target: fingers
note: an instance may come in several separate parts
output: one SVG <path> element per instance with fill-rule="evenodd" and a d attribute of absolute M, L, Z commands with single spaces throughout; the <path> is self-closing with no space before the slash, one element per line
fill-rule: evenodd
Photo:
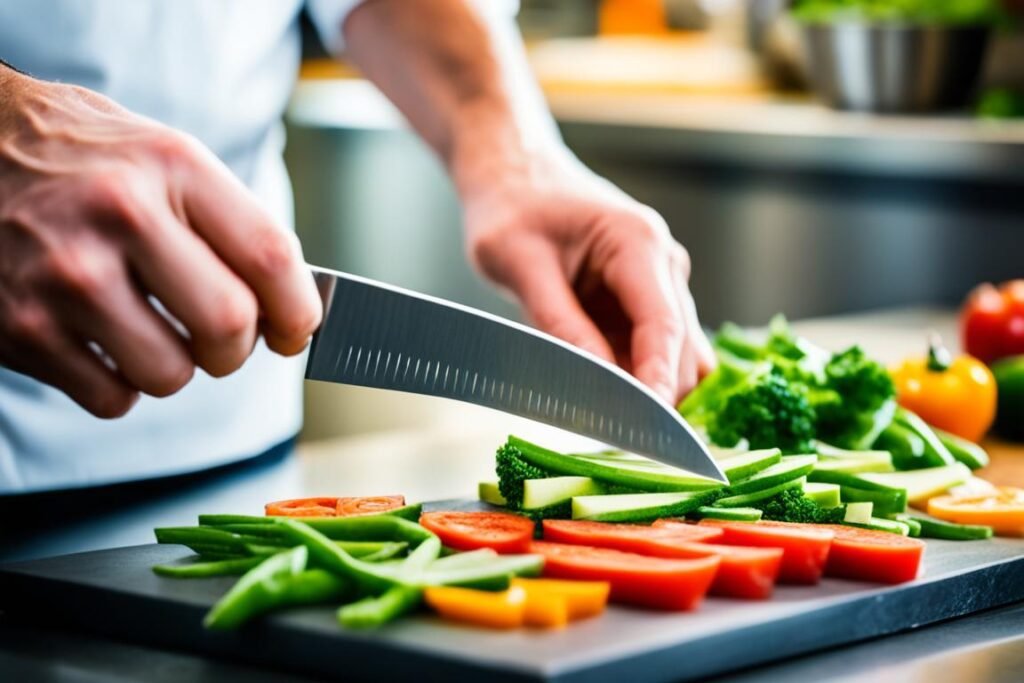
<path fill-rule="evenodd" d="M 529 244 L 520 247 L 509 245 L 509 249 L 519 253 L 509 253 L 505 263 L 510 264 L 502 270 L 501 279 L 517 296 L 531 321 L 540 329 L 604 359 L 615 363 L 611 347 L 593 322 L 582 308 L 567 280 L 556 253 L 545 243 Z"/>
<path fill-rule="evenodd" d="M 311 273 L 305 264 L 297 238 L 292 233 L 279 229 L 240 182 L 207 151 L 197 151 L 204 172 L 188 175 L 184 181 L 184 211 L 191 226 L 210 246 L 213 250 L 254 291 L 264 318 L 262 327 L 268 347 L 280 353 L 290 355 L 301 351 L 321 321 L 322 307 Z"/>
<path fill-rule="evenodd" d="M 23 309 L 18 322 L 9 328 L 10 334 L 6 339 L 4 356 L 19 359 L 9 367 L 14 370 L 31 376 L 62 391 L 87 411 L 98 417 L 110 419 L 122 416 L 137 402 L 139 395 L 118 373 L 105 365 L 95 353 L 48 321 L 48 317 L 42 313 L 32 314 Z"/>
<path fill-rule="evenodd" d="M 641 243 L 625 247 L 618 257 L 609 263 L 604 275 L 607 286 L 618 298 L 626 314 L 632 323 L 631 350 L 634 375 L 666 400 L 672 403 L 676 397 L 685 338 L 685 329 L 681 309 L 676 293 L 676 283 L 670 265 L 664 257 L 652 246 Z"/>
<path fill-rule="evenodd" d="M 129 258 L 144 288 L 155 296 L 189 333 L 187 343 L 194 363 L 214 377 L 224 376 L 238 369 L 250 355 L 256 341 L 259 316 L 259 305 L 255 296 L 246 284 L 219 259 L 202 239 L 177 221 L 170 212 L 152 211 L 148 221 L 152 227 L 150 233 L 129 247 Z"/>
<path fill-rule="evenodd" d="M 160 397 L 171 395 L 186 385 L 193 376 L 195 367 L 182 338 L 134 286 L 123 262 L 117 261 L 115 265 L 107 268 L 108 276 L 102 290 L 79 296 L 62 297 L 58 307 L 66 324 L 82 342 L 93 342 L 99 345 L 116 366 L 119 373 L 128 384 L 144 393 Z"/>
<path fill-rule="evenodd" d="M 686 337 L 680 365 L 679 385 L 677 391 L 676 401 L 680 400 L 694 388 L 701 379 L 714 369 L 716 361 L 713 350 L 700 324 L 697 314 L 696 306 L 688 285 L 685 270 L 681 268 L 676 268 L 677 295 L 679 299 L 686 332 Z"/>

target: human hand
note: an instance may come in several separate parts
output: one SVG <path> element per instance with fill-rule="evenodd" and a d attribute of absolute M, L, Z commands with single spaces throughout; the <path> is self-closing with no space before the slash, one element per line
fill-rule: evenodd
<path fill-rule="evenodd" d="M 322 308 L 295 236 L 278 228 L 247 189 L 207 149 L 189 137 L 126 110 L 102 96 L 79 87 L 43 82 L 0 68 L 0 364 L 59 388 L 94 415 L 115 418 L 130 409 L 140 392 L 156 396 L 172 395 L 190 380 L 197 366 L 215 377 L 230 374 L 244 363 L 261 331 L 270 349 L 286 355 L 300 352 L 319 323 Z M 173 324 L 153 306 L 151 296 L 175 319 Z"/>
<path fill-rule="evenodd" d="M 686 250 L 672 238 L 661 216 L 635 201 L 570 158 L 537 158 L 511 172 L 490 174 L 484 183 L 463 182 L 467 243 L 471 260 L 485 276 L 512 292 L 521 303 L 528 318 L 541 329 L 622 366 L 672 404 L 681 398 L 715 365 L 714 353 L 700 326 L 688 282 L 691 264 Z"/>

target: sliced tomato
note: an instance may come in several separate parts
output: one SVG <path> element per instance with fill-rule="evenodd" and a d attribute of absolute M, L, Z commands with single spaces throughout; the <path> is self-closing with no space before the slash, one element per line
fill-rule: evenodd
<path fill-rule="evenodd" d="M 832 530 L 822 525 L 815 525 L 765 521 L 753 522 L 739 522 L 704 519 L 699 524 L 722 529 L 723 535 L 715 542 L 726 545 L 781 548 L 783 552 L 778 580 L 784 583 L 813 584 L 819 581 L 825 568 L 834 534 Z"/>
<path fill-rule="evenodd" d="M 819 525 L 831 530 L 835 534 L 826 567 L 826 575 L 865 581 L 894 584 L 910 581 L 917 577 L 926 544 L 921 540 L 902 536 L 898 534 L 838 525 Z"/>
<path fill-rule="evenodd" d="M 344 497 L 337 498 L 336 509 L 337 516 L 353 516 L 378 514 L 405 506 L 405 498 L 401 495 L 388 495 L 386 496 Z"/>
<path fill-rule="evenodd" d="M 483 548 L 490 548 L 500 553 L 518 554 L 527 552 L 534 530 L 534 523 L 529 518 L 509 513 L 487 512 L 437 511 L 425 513 L 420 517 L 420 524 L 438 536 L 444 545 L 457 550 L 473 550 Z"/>
<path fill-rule="evenodd" d="M 547 520 L 543 523 L 545 540 L 615 549 L 656 557 L 683 559 L 718 556 L 721 562 L 711 589 L 712 594 L 738 598 L 759 599 L 770 596 L 780 569 L 783 551 L 777 548 L 745 548 L 699 542 L 721 536 L 723 531 L 716 528 L 669 521 L 649 526 L 579 521 Z"/>
<path fill-rule="evenodd" d="M 309 517 L 335 517 L 338 500 L 338 497 L 310 497 L 306 498 L 277 501 L 265 504 L 265 515 L 270 516 Z"/>
<path fill-rule="evenodd" d="M 712 556 L 694 559 L 672 559 L 652 557 L 610 549 L 539 541 L 534 541 L 529 548 L 529 552 L 542 555 L 545 560 L 543 574 L 548 577 L 589 581 L 607 581 L 611 586 L 611 597 L 613 601 L 665 610 L 681 611 L 695 609 L 711 586 L 720 562 L 719 558 Z"/>

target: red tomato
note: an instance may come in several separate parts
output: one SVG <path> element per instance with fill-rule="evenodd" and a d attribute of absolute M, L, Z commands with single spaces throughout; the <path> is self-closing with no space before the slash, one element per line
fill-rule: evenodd
<path fill-rule="evenodd" d="M 813 584 L 819 581 L 825 567 L 834 534 L 832 530 L 823 526 L 770 521 L 750 522 L 737 522 L 705 519 L 700 521 L 700 525 L 712 525 L 723 530 L 723 536 L 716 542 L 727 545 L 782 548 L 783 554 L 778 580 L 784 583 Z"/>
<path fill-rule="evenodd" d="M 593 581 L 607 581 L 611 586 L 611 597 L 614 601 L 659 609 L 680 611 L 694 609 L 705 595 L 713 582 L 720 560 L 714 556 L 695 559 L 672 559 L 651 557 L 604 548 L 535 541 L 530 546 L 529 552 L 544 556 L 544 575 L 549 577 Z"/>
<path fill-rule="evenodd" d="M 337 499 L 336 508 L 336 516 L 354 516 L 378 514 L 405 506 L 405 498 L 401 495 L 384 496 L 342 497 Z"/>
<path fill-rule="evenodd" d="M 1024 354 L 1024 280 L 1015 280 L 1003 284 L 998 289 L 988 282 L 980 285 L 971 292 L 963 308 L 961 318 L 962 342 L 966 352 L 989 364 L 1003 357 Z"/>
<path fill-rule="evenodd" d="M 265 515 L 270 516 L 309 517 L 335 517 L 338 498 L 334 497 L 311 497 L 271 502 L 265 505 Z"/>
<path fill-rule="evenodd" d="M 420 524 L 438 536 L 444 545 L 459 550 L 473 550 L 483 548 L 490 548 L 500 553 L 524 553 L 528 551 L 534 530 L 534 523 L 528 518 L 510 513 L 488 512 L 437 511 L 425 513 L 420 517 Z"/>
<path fill-rule="evenodd" d="M 835 535 L 829 555 L 826 570 L 826 575 L 857 580 L 893 584 L 916 579 L 926 543 L 918 539 L 908 538 L 897 534 L 840 525 L 820 525 L 833 531 Z"/>
<path fill-rule="evenodd" d="M 665 520 L 652 526 L 648 526 L 579 521 L 547 520 L 543 523 L 545 540 L 615 549 L 655 557 L 686 559 L 716 556 L 722 560 L 711 588 L 711 594 L 741 598 L 757 599 L 769 597 L 779 572 L 783 550 L 774 548 L 745 548 L 696 542 L 715 539 L 723 534 L 720 529 Z"/>

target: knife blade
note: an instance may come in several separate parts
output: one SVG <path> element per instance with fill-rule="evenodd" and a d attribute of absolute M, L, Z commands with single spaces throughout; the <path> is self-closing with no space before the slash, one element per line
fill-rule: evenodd
<path fill-rule="evenodd" d="M 306 371 L 308 379 L 430 395 L 476 404 L 562 428 L 697 474 L 725 482 L 725 478 L 699 437 L 671 406 L 622 369 L 545 333 L 479 310 L 346 273 L 311 266 L 324 306 L 323 322 L 311 341 Z"/>

